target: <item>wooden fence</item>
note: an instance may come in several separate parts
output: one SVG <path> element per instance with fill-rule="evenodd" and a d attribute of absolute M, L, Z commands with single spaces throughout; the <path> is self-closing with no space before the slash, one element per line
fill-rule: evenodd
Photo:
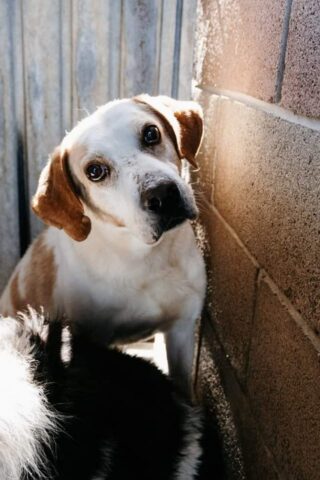
<path fill-rule="evenodd" d="M 35 191 L 39 174 L 49 154 L 75 122 L 100 105 L 113 98 L 131 96 L 141 92 L 171 95 L 178 98 L 189 98 L 191 93 L 193 37 L 193 31 L 196 7 L 196 0 L 0 0 L 0 231 L 0 292 L 17 261 L 42 226 L 30 211 L 30 198 Z"/>

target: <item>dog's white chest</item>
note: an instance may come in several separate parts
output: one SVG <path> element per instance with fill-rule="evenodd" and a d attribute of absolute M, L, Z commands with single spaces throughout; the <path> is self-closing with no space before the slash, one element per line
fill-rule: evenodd
<path fill-rule="evenodd" d="M 122 342 L 149 335 L 156 330 L 166 330 L 178 319 L 184 315 L 184 311 L 192 298 L 196 296 L 196 301 L 202 300 L 205 281 L 203 261 L 195 246 L 191 227 L 187 224 L 183 229 L 183 249 L 179 243 L 179 232 L 174 232 L 173 240 L 169 237 L 166 243 L 161 244 L 147 254 L 137 252 L 129 256 L 123 256 L 115 250 L 111 250 L 101 258 L 97 252 L 97 262 L 85 262 L 78 258 L 74 258 L 74 251 L 65 256 L 66 251 L 64 246 L 64 263 L 60 265 L 59 272 L 60 277 L 57 283 L 60 287 L 57 294 L 62 300 L 67 315 L 72 319 L 89 322 L 93 311 L 98 334 Z M 186 236 L 191 240 L 190 245 L 186 241 Z"/>

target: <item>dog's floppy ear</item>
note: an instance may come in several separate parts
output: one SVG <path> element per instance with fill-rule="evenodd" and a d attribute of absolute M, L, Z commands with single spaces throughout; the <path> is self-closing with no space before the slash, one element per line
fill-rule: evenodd
<path fill-rule="evenodd" d="M 73 240 L 82 241 L 86 239 L 90 232 L 91 228 L 91 223 L 89 218 L 85 216 L 83 206 L 75 192 L 70 174 L 68 162 L 68 152 L 60 153 L 59 146 L 54 152 L 45 167 L 41 173 L 37 190 L 32 200 L 32 210 L 46 223 L 64 230 Z"/>
<path fill-rule="evenodd" d="M 198 167 L 195 158 L 201 143 L 203 132 L 203 116 L 201 107 L 198 103 L 191 101 L 179 101 L 166 96 L 160 96 L 152 97 L 148 95 L 141 95 L 135 98 L 139 102 L 147 104 L 159 116 L 164 120 L 169 134 L 174 142 L 175 146 L 180 158 L 186 158 L 194 167 Z"/>

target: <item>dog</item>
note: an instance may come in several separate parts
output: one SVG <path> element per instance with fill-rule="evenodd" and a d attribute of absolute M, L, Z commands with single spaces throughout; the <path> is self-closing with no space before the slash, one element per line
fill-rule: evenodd
<path fill-rule="evenodd" d="M 175 390 L 170 380 L 153 365 L 140 358 L 131 357 L 114 349 L 107 348 L 96 342 L 86 328 L 81 327 L 75 334 L 62 326 L 62 322 L 52 321 L 47 326 L 44 317 L 32 312 L 21 316 L 20 321 L 9 317 L 0 319 L 0 478 L 8 480 L 33 480 L 37 479 L 66 480 L 187 480 L 224 479 L 225 472 L 216 425 L 205 423 L 204 412 L 197 407 L 190 406 Z M 94 320 L 88 318 L 87 326 Z"/>
<path fill-rule="evenodd" d="M 195 323 L 201 312 L 205 294 L 206 280 L 204 262 L 198 250 L 190 221 L 196 218 L 198 212 L 191 188 L 180 176 L 182 158 L 196 167 L 195 158 L 201 142 L 203 129 L 202 112 L 198 103 L 177 101 L 168 97 L 141 95 L 134 98 L 113 101 L 99 108 L 68 133 L 53 154 L 41 174 L 38 187 L 32 202 L 33 211 L 50 227 L 37 237 L 16 268 L 0 300 L 0 314 L 13 315 L 30 305 L 38 310 L 42 306 L 52 319 L 64 314 L 72 321 L 83 323 L 94 312 L 92 329 L 104 344 L 125 344 L 151 335 L 157 331 L 165 332 L 169 369 L 171 375 L 184 391 L 190 390 Z"/>

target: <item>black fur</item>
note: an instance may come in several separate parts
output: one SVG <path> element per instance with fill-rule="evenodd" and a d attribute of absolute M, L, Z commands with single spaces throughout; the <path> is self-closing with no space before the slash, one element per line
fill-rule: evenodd
<path fill-rule="evenodd" d="M 36 380 L 47 385 L 47 394 L 50 404 L 63 417 L 60 421 L 60 430 L 55 439 L 54 446 L 47 453 L 53 480 L 90 480 L 96 477 L 106 480 L 167 480 L 176 478 L 175 474 L 186 441 L 185 430 L 185 420 L 188 415 L 201 415 L 198 410 L 186 404 L 175 392 L 170 380 L 153 365 L 139 358 L 131 357 L 116 350 L 102 347 L 93 342 L 86 332 L 73 334 L 71 340 L 71 360 L 65 365 L 61 359 L 61 323 L 50 323 L 49 333 L 46 343 L 34 336 L 33 341 L 37 344 L 36 355 L 38 366 L 35 374 Z M 219 441 L 213 429 L 204 428 L 200 425 L 199 429 L 204 432 L 200 441 L 204 450 L 196 479 L 220 480 L 224 478 Z"/>

